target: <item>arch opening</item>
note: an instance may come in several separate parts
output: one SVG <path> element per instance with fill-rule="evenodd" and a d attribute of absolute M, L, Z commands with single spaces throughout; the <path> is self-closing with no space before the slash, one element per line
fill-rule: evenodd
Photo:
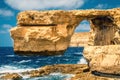
<path fill-rule="evenodd" d="M 82 20 L 76 28 L 74 32 L 76 33 L 85 32 L 89 32 L 90 30 L 90 22 L 87 20 L 83 20 L 83 22 Z"/>
<path fill-rule="evenodd" d="M 90 22 L 88 20 L 84 20 L 82 21 L 81 21 L 74 31 L 74 33 L 71 39 L 71 43 L 70 46 L 75 47 L 83 47 L 87 45 L 88 44 L 89 36 L 90 32 L 89 34 L 90 30 Z"/>

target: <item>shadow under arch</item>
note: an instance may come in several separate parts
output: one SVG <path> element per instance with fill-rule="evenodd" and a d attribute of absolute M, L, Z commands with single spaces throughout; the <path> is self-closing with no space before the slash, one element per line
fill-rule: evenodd
<path fill-rule="evenodd" d="M 114 41 L 113 40 L 115 35 L 114 35 L 117 29 L 116 25 L 114 25 L 113 18 L 110 16 L 97 16 L 90 20 L 91 22 L 91 27 L 92 33 L 94 36 L 93 37 L 91 36 L 92 40 L 93 38 L 93 44 L 91 45 L 100 46 L 109 45 L 113 45 L 114 43 Z"/>

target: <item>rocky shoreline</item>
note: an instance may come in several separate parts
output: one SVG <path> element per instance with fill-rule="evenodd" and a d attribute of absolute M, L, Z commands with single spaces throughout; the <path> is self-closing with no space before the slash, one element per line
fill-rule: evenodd
<path fill-rule="evenodd" d="M 30 77 L 30 78 L 39 77 L 45 76 L 51 74 L 49 73 L 59 72 L 63 74 L 72 74 L 76 76 L 74 76 L 70 79 L 68 80 L 120 80 L 120 75 L 107 74 L 101 73 L 98 74 L 98 72 L 91 72 L 89 68 L 86 64 L 58 64 L 56 65 L 50 65 L 44 66 L 36 70 L 33 70 L 20 73 L 7 73 L 3 75 L 5 76 L 0 77 L 0 79 L 6 80 L 10 79 L 11 80 L 21 80 L 24 78 L 20 75 L 24 75 L 24 76 L 26 75 Z"/>

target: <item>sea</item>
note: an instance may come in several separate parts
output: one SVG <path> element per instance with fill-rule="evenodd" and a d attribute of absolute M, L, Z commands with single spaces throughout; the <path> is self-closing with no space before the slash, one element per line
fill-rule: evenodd
<path fill-rule="evenodd" d="M 50 56 L 39 56 L 41 55 L 35 56 L 37 55 L 33 56 L 27 56 L 23 55 L 25 56 L 18 55 L 14 53 L 13 47 L 0 47 L 0 76 L 1 76 L 5 73 L 19 73 L 32 70 L 37 69 L 43 66 L 57 64 L 86 64 L 86 60 L 83 57 L 83 51 L 84 47 L 70 47 L 65 51 L 64 55 Z M 60 73 L 52 73 L 46 76 L 42 77 L 31 78 L 27 76 L 23 76 L 23 80 L 66 80 L 64 79 L 69 80 L 69 78 L 73 76 L 74 75 L 69 74 L 65 74 L 67 75 Z"/>

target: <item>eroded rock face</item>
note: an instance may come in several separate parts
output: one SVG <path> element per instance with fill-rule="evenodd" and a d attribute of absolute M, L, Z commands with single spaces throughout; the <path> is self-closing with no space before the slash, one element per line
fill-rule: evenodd
<path fill-rule="evenodd" d="M 120 46 L 118 45 L 108 45 L 106 46 L 89 46 L 85 47 L 84 52 L 84 57 L 88 60 L 90 69 L 92 70 L 90 71 L 97 71 L 103 73 L 116 74 L 120 74 Z"/>
<path fill-rule="evenodd" d="M 92 30 L 94 30 L 90 33 L 94 34 L 93 38 L 91 39 L 94 40 L 93 43 L 93 45 L 96 45 L 101 46 L 114 44 L 113 40 L 114 41 L 113 37 L 114 38 L 116 30 L 117 30 L 117 26 L 112 22 L 114 22 L 112 18 L 113 17 L 107 16 L 99 16 L 93 19 L 91 19 Z"/>
<path fill-rule="evenodd" d="M 46 11 L 25 11 L 18 14 L 17 20 L 18 20 L 17 24 L 18 24 L 16 28 L 11 29 L 11 35 L 14 41 L 14 50 L 19 53 L 23 52 L 29 54 L 27 53 L 38 54 L 51 55 L 62 54 L 66 50 L 69 45 L 71 38 L 72 34 L 73 34 L 75 29 L 79 23 L 83 20 L 88 19 L 86 20 L 90 21 L 90 26 L 91 28 L 89 38 L 87 45 L 96 46 L 112 45 L 116 45 L 120 44 L 120 38 L 119 34 L 120 28 L 120 9 L 118 8 L 114 9 L 104 10 L 78 10 L 64 11 L 60 10 Z"/>
<path fill-rule="evenodd" d="M 19 53 L 23 53 L 23 54 L 27 53 L 28 54 L 30 53 L 42 55 L 58 55 L 64 52 L 67 48 L 69 44 L 70 37 L 71 37 L 68 33 L 67 29 L 67 25 L 59 25 L 55 26 L 31 26 L 33 27 L 29 26 L 22 26 L 22 27 L 20 26 L 12 29 L 11 32 L 11 36 L 13 37 L 14 41 L 14 48 L 15 52 Z"/>

